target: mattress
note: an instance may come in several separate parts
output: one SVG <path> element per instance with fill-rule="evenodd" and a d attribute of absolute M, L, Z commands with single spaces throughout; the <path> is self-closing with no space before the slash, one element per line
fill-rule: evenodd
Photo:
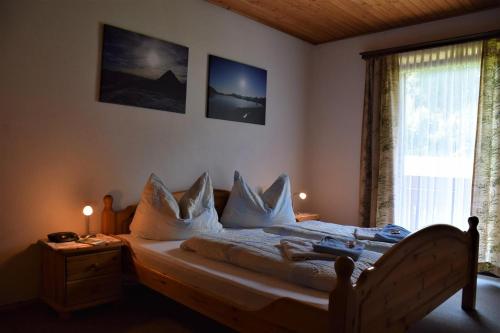
<path fill-rule="evenodd" d="M 228 302 L 242 309 L 250 311 L 261 309 L 276 300 L 285 297 L 294 299 L 322 309 L 328 310 L 328 293 L 303 287 L 262 274 L 254 272 L 229 264 L 208 259 L 191 252 L 178 248 L 183 241 L 163 241 L 147 240 L 127 234 L 118 235 L 129 243 L 136 257 L 142 265 L 155 270 L 187 284 L 224 298 Z"/>

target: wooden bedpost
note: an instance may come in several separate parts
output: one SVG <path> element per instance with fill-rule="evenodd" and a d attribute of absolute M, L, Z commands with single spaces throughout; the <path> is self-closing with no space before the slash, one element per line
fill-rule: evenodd
<path fill-rule="evenodd" d="M 473 216 L 468 219 L 469 228 L 467 232 L 470 240 L 469 255 L 468 282 L 463 289 L 462 294 L 462 308 L 467 311 L 471 311 L 475 310 L 476 297 L 477 279 L 478 262 L 479 240 L 479 234 L 477 228 L 479 221 L 477 217 Z"/>
<path fill-rule="evenodd" d="M 115 234 L 116 232 L 115 228 L 116 224 L 116 214 L 113 210 L 112 208 L 113 202 L 113 197 L 110 195 L 106 195 L 103 200 L 104 202 L 104 206 L 101 217 L 101 229 L 103 234 Z"/>
<path fill-rule="evenodd" d="M 342 256 L 335 261 L 335 269 L 337 277 L 337 282 L 335 287 L 330 294 L 329 301 L 330 332 L 348 333 L 353 331 L 353 327 L 355 311 L 355 292 L 351 280 L 351 276 L 354 269 L 354 262 L 350 257 Z"/>

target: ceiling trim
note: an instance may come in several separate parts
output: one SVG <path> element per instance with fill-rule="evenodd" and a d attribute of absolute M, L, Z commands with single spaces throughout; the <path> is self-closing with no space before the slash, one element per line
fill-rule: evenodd
<path fill-rule="evenodd" d="M 451 38 L 443 39 L 427 42 L 412 44 L 390 48 L 376 50 L 363 52 L 360 53 L 362 59 L 367 59 L 375 57 L 398 53 L 406 52 L 424 49 L 437 47 L 449 45 L 453 44 L 464 43 L 478 40 L 482 40 L 491 38 L 500 37 L 500 30 L 493 30 L 485 32 L 460 36 Z"/>

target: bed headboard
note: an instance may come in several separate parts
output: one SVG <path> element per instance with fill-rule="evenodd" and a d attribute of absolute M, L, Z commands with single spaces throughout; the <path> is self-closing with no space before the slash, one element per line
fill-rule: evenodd
<path fill-rule="evenodd" d="M 113 197 L 110 195 L 106 195 L 103 200 L 104 202 L 104 208 L 101 215 L 101 232 L 104 234 L 126 234 L 130 233 L 129 227 L 134 215 L 137 205 L 131 205 L 121 210 L 113 210 Z M 230 191 L 215 189 L 214 192 L 214 203 L 219 217 L 221 216 L 225 206 L 229 197 Z M 185 192 L 186 191 L 181 191 L 177 192 L 172 193 L 178 202 Z"/>

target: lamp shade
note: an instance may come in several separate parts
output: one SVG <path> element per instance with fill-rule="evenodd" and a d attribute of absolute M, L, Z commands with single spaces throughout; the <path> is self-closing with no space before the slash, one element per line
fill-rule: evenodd
<path fill-rule="evenodd" d="M 91 206 L 88 205 L 83 208 L 83 213 L 85 216 L 89 216 L 93 214 L 93 210 Z"/>

